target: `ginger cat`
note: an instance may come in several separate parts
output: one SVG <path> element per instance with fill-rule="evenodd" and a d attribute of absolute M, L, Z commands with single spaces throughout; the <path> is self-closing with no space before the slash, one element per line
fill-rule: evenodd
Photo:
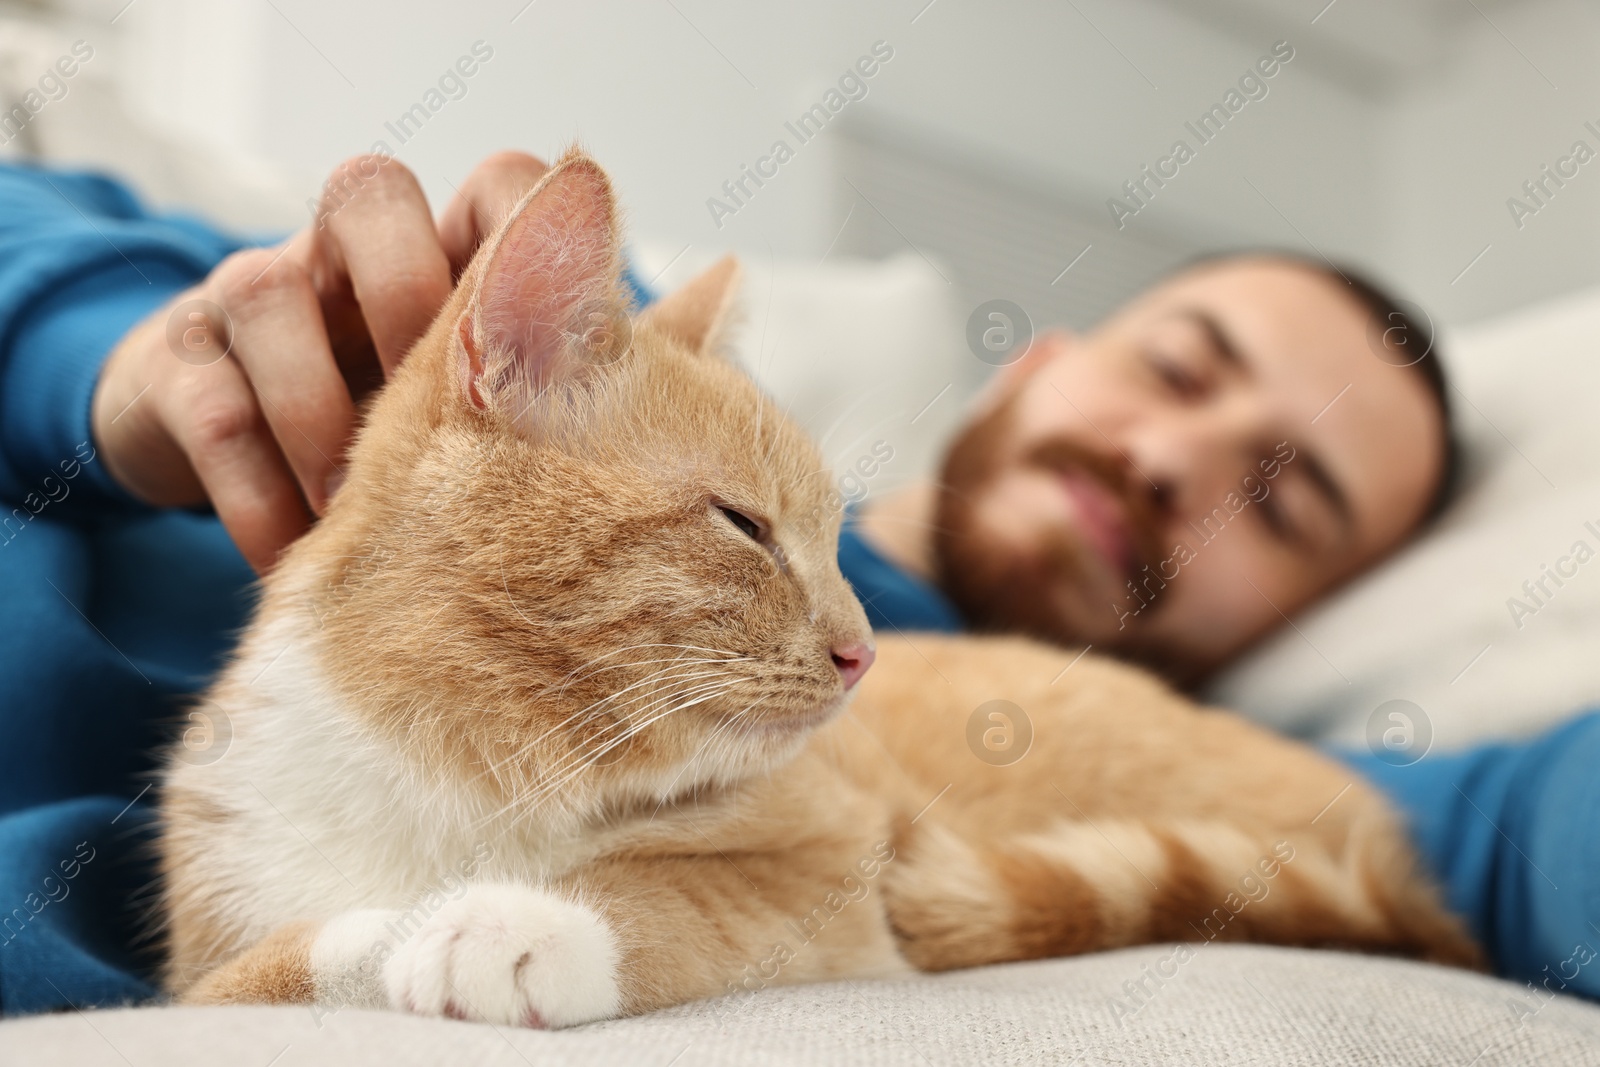
<path fill-rule="evenodd" d="M 839 519 L 817 451 L 716 349 L 738 274 L 729 259 L 631 321 L 621 285 L 617 210 L 605 174 L 589 157 L 569 152 L 480 251 L 442 313 L 371 408 L 328 516 L 282 558 L 234 660 L 205 700 L 232 725 L 228 750 L 215 762 L 170 761 L 161 798 L 170 991 L 189 1002 L 297 1002 L 374 1007 L 530 1026 L 563 1027 L 767 984 L 905 974 L 1168 940 L 1236 939 L 1367 948 L 1471 965 L 1479 952 L 1422 877 L 1397 822 L 1375 793 L 1338 764 L 1219 712 L 1201 710 L 1141 671 L 1088 657 L 1057 682 L 1073 654 L 1026 641 L 925 636 L 880 641 L 875 653 L 866 618 L 834 561 Z M 999 698 L 1025 709 L 1032 737 L 1020 760 L 990 750 L 1025 721 L 980 707 Z"/>

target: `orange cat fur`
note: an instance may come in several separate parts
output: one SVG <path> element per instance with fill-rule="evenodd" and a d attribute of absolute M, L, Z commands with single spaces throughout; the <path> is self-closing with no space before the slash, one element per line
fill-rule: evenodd
<path fill-rule="evenodd" d="M 188 1002 L 314 1002 L 327 1011 L 348 1004 L 539 1026 L 571 1025 L 767 984 L 936 970 L 1164 940 L 1237 939 L 1361 947 L 1472 965 L 1478 952 L 1418 873 L 1398 824 L 1374 792 L 1339 765 L 1219 712 L 1200 710 L 1142 672 L 1088 656 L 1062 677 L 1074 654 L 1015 639 L 888 638 L 846 711 L 848 685 L 873 658 L 865 615 L 835 565 L 838 518 L 817 451 L 734 367 L 712 354 L 737 281 L 729 260 L 631 321 L 622 294 L 617 213 L 604 172 L 575 152 L 550 171 L 469 267 L 453 297 L 371 409 L 327 517 L 282 558 L 234 660 L 205 699 L 232 732 L 222 759 L 170 762 L 161 797 L 170 990 Z M 1007 766 L 979 760 L 968 730 L 975 708 L 996 698 L 1015 702 L 1032 722 L 1031 749 Z"/>

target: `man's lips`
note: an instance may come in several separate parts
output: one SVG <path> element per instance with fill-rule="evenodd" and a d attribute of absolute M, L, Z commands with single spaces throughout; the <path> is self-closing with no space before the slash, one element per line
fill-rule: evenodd
<path fill-rule="evenodd" d="M 1126 507 L 1099 479 L 1079 468 L 1070 468 L 1061 472 L 1059 476 L 1078 520 L 1079 530 L 1083 537 L 1112 570 L 1124 579 L 1133 579 L 1137 566 L 1138 554 L 1134 544 Z"/>

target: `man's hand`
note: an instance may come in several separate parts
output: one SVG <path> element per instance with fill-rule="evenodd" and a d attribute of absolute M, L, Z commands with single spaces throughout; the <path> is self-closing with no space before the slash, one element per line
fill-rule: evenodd
<path fill-rule="evenodd" d="M 479 244 L 548 168 L 532 155 L 503 151 L 477 166 L 435 225 L 417 179 L 397 160 L 367 155 L 344 162 L 325 184 L 318 220 L 279 247 L 242 251 L 226 259 L 205 280 L 135 327 L 112 352 L 101 372 L 91 409 L 97 448 L 113 477 L 134 496 L 156 506 L 191 506 L 209 502 L 249 563 L 260 573 L 270 569 L 281 550 L 303 532 L 342 480 L 343 455 L 354 429 L 356 401 L 392 374 L 413 343 L 423 334 Z"/>

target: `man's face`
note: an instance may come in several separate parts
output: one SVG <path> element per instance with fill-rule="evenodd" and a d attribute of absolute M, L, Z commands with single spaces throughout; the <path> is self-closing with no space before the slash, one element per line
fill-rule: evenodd
<path fill-rule="evenodd" d="M 1419 522 L 1441 471 L 1444 453 L 1440 409 L 1417 370 L 1377 358 L 1371 315 L 1336 279 L 1285 260 L 1249 257 L 1203 266 L 1156 286 L 1083 338 L 1048 333 L 997 383 L 988 405 L 953 444 L 942 473 L 935 538 L 941 583 L 975 626 L 1021 631 L 1143 660 L 1182 680 L 1199 678 L 1307 604 L 1395 548 Z"/>

